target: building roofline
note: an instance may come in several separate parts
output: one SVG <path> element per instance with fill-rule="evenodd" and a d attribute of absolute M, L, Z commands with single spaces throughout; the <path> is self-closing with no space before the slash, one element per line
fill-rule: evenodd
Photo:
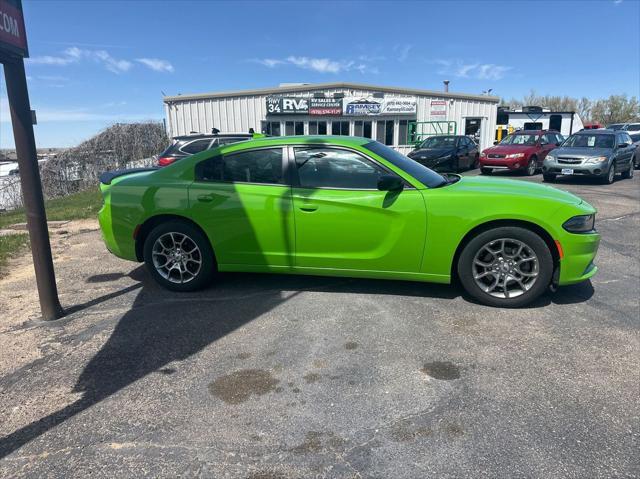
<path fill-rule="evenodd" d="M 381 86 L 361 83 L 339 82 L 331 82 L 329 83 L 312 83 L 300 85 L 293 85 L 256 89 L 242 90 L 196 94 L 191 94 L 172 96 L 165 96 L 162 101 L 165 103 L 212 98 L 252 96 L 270 94 L 276 94 L 305 91 L 310 91 L 323 89 L 344 88 L 372 90 L 382 92 L 410 94 L 456 99 L 463 99 L 483 101 L 497 104 L 500 100 L 498 97 L 485 95 L 477 95 L 410 88 Z"/>
<path fill-rule="evenodd" d="M 532 112 L 526 112 L 518 111 L 506 110 L 502 110 L 501 113 L 512 114 L 526 114 L 524 115 L 533 114 L 533 115 L 540 114 L 576 114 L 576 112 L 574 111 L 554 111 Z"/>

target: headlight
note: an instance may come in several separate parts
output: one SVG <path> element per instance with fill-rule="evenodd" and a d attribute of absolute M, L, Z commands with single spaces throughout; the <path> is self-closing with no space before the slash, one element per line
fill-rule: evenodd
<path fill-rule="evenodd" d="M 599 157 L 595 157 L 589 158 L 583 163 L 586 164 L 597 164 L 602 162 L 606 162 L 608 159 L 609 158 L 605 156 L 601 156 Z"/>
<path fill-rule="evenodd" d="M 554 162 L 556 161 L 556 157 L 552 155 L 548 154 L 545 158 L 547 160 Z"/>
<path fill-rule="evenodd" d="M 562 225 L 565 230 L 572 233 L 585 233 L 594 231 L 595 215 L 591 214 L 592 215 L 582 215 L 573 217 L 568 220 Z"/>
<path fill-rule="evenodd" d="M 513 154 L 509 154 L 504 158 L 520 158 L 525 156 L 525 154 L 523 153 L 515 153 Z"/>

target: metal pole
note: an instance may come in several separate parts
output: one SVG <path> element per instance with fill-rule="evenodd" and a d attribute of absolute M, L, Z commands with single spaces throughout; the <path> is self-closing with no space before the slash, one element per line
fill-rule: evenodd
<path fill-rule="evenodd" d="M 15 142 L 22 192 L 24 203 L 41 310 L 44 321 L 58 319 L 64 315 L 58 297 L 47 225 L 43 194 L 38 165 L 35 141 L 23 59 L 19 58 L 4 63 L 4 69 Z"/>

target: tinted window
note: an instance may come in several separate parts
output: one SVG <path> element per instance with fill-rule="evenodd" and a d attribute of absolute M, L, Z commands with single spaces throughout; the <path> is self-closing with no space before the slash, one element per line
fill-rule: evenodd
<path fill-rule="evenodd" d="M 635 123 L 637 124 L 633 124 L 627 125 L 626 131 L 631 132 L 633 132 L 640 131 L 640 123 Z"/>
<path fill-rule="evenodd" d="M 192 154 L 198 153 L 207 149 L 207 148 L 211 142 L 211 139 L 205 139 L 193 141 L 181 147 L 180 146 L 180 150 L 185 153 Z"/>
<path fill-rule="evenodd" d="M 239 182 L 277 184 L 283 184 L 282 159 L 282 149 L 278 148 L 266 149 L 246 151 L 211 158 L 196 164 L 196 176 L 197 180 L 212 181 Z"/>
<path fill-rule="evenodd" d="M 628 144 L 632 143 L 631 137 L 630 137 L 628 133 L 625 132 L 625 133 L 620 134 L 619 143 L 624 143 Z"/>
<path fill-rule="evenodd" d="M 364 145 L 365 148 L 401 169 L 428 187 L 435 187 L 443 185 L 446 181 L 444 177 L 415 161 L 403 155 L 397 151 L 379 142 L 374 141 Z"/>
<path fill-rule="evenodd" d="M 340 135 L 345 136 L 349 135 L 349 121 L 332 121 L 332 135 Z"/>
<path fill-rule="evenodd" d="M 422 142 L 420 146 L 422 148 L 450 148 L 455 146 L 456 140 L 456 136 L 435 136 L 429 138 Z"/>
<path fill-rule="evenodd" d="M 320 188 L 327 187 L 351 189 L 377 189 L 378 180 L 381 175 L 388 174 L 382 167 L 356 153 L 347 150 L 327 148 L 295 148 L 295 154 L 297 169 L 301 188 Z"/>
<path fill-rule="evenodd" d="M 635 133 L 630 135 L 631 138 L 634 143 L 640 141 L 640 133 Z"/>

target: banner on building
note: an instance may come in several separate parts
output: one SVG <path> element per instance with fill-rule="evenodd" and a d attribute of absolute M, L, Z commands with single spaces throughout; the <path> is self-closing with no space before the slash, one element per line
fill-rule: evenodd
<path fill-rule="evenodd" d="M 266 101 L 267 115 L 286 115 L 305 114 L 309 114 L 309 98 L 295 97 L 267 97 Z"/>
<path fill-rule="evenodd" d="M 447 100 L 431 100 L 430 116 L 438 118 L 445 119 L 447 115 Z"/>
<path fill-rule="evenodd" d="M 416 114 L 417 109 L 416 105 L 416 97 L 402 97 L 398 98 L 390 97 L 379 98 L 373 97 L 346 97 L 343 102 L 343 114 L 346 116 L 366 116 L 389 115 Z"/>
<path fill-rule="evenodd" d="M 342 99 L 330 98 L 309 98 L 309 114 L 316 116 L 341 116 L 343 110 Z"/>

